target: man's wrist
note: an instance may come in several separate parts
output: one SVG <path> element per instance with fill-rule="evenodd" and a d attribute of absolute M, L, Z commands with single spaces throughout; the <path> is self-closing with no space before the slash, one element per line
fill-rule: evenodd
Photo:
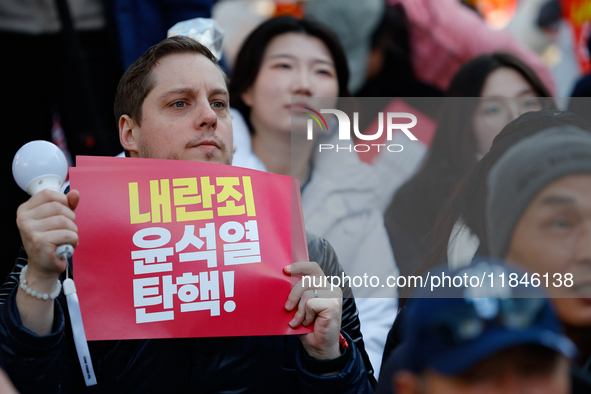
<path fill-rule="evenodd" d="M 304 347 L 306 354 L 315 359 L 322 360 L 326 360 L 335 359 L 343 354 L 340 343 L 336 343 L 335 345 L 323 351 L 316 351 L 312 349 L 308 349 Z"/>
<path fill-rule="evenodd" d="M 22 286 L 23 279 L 25 279 L 26 286 L 32 289 L 36 290 L 36 292 L 45 293 L 51 294 L 56 289 L 59 279 L 59 275 L 54 274 L 40 273 L 31 268 L 29 264 L 23 268 L 23 270 L 19 276 L 19 287 L 24 290 Z"/>
<path fill-rule="evenodd" d="M 303 353 L 303 363 L 308 371 L 316 375 L 325 376 L 337 374 L 343 370 L 348 363 L 350 351 L 348 343 L 341 333 L 340 335 L 339 346 L 339 355 L 333 358 L 327 359 L 321 359 L 311 356 L 305 350 Z"/>

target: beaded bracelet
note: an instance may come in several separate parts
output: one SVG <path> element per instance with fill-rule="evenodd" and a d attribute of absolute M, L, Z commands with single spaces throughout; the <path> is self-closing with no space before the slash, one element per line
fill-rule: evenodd
<path fill-rule="evenodd" d="M 49 299 L 54 300 L 58 296 L 61 291 L 62 285 L 58 278 L 54 289 L 52 293 L 50 294 L 38 292 L 30 288 L 27 284 L 26 278 L 26 274 L 28 266 L 24 266 L 21 271 L 19 276 L 20 286 L 26 293 L 30 295 L 39 299 L 47 300 Z"/>

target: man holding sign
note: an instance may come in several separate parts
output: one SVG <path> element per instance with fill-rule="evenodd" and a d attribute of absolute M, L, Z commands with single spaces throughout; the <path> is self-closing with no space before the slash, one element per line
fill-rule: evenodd
<path fill-rule="evenodd" d="M 297 336 L 276 336 L 163 339 L 90 342 L 89 346 L 100 392 L 308 392 L 363 393 L 372 391 L 373 376 L 360 333 L 356 307 L 349 288 L 305 288 L 300 281 L 291 291 L 285 303 L 285 311 L 296 311 L 289 327 L 313 326 L 313 332 Z M 115 106 L 122 144 L 129 157 L 183 160 L 228 164 L 232 161 L 232 131 L 226 78 L 209 50 L 193 40 L 185 37 L 172 37 L 151 48 L 127 70 L 119 85 Z M 84 383 L 73 344 L 69 322 L 65 321 L 67 307 L 61 298 L 35 298 L 18 286 L 11 292 L 0 314 L 0 340 L 7 369 L 20 392 L 82 392 Z M 40 294 L 51 294 L 68 263 L 56 257 L 55 248 L 63 244 L 78 245 L 78 233 L 74 211 L 81 197 L 75 189 L 64 195 L 48 189 L 35 195 L 18 208 L 17 221 L 28 259 L 26 285 Z M 300 262 L 285 267 L 284 274 L 317 276 L 332 275 L 340 276 L 342 272 L 332 249 L 324 240 L 308 235 L 310 258 L 319 262 Z M 108 291 L 109 283 L 104 283 L 104 292 Z"/>

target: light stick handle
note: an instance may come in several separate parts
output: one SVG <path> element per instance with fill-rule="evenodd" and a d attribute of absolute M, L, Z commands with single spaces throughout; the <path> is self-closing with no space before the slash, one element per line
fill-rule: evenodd
<path fill-rule="evenodd" d="M 68 278 L 63 281 L 63 289 L 66 296 L 72 327 L 72 331 L 77 352 L 81 368 L 83 373 L 86 386 L 96 385 L 97 383 L 90 354 L 81 315 L 79 303 L 74 283 L 71 278 Z"/>
<path fill-rule="evenodd" d="M 56 253 L 59 259 L 68 259 L 73 256 L 74 250 L 73 246 L 68 244 L 63 244 L 65 245 L 61 245 L 56 248 Z"/>

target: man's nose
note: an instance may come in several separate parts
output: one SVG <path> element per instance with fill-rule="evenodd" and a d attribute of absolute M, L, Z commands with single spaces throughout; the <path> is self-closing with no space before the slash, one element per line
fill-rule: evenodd
<path fill-rule="evenodd" d="M 579 262 L 584 263 L 591 266 L 591 221 L 587 220 L 583 225 L 580 233 L 579 233 L 575 247 L 576 257 Z"/>
<path fill-rule="evenodd" d="M 204 103 L 197 108 L 197 111 L 195 123 L 196 128 L 200 129 L 207 128 L 215 128 L 217 125 L 217 114 L 209 102 Z"/>

